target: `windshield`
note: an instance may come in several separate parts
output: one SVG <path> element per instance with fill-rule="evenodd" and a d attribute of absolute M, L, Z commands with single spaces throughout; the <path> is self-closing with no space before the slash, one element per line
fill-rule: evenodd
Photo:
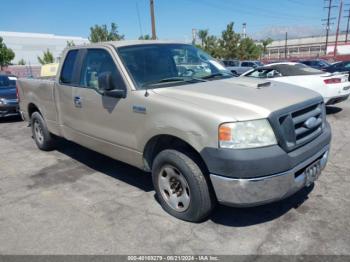
<path fill-rule="evenodd" d="M 207 81 L 231 77 L 233 77 L 232 73 L 226 69 L 222 64 L 201 50 L 191 45 L 183 44 L 147 44 L 122 47 L 116 48 L 119 54 L 123 63 L 132 77 L 137 88 L 140 89 L 164 87 Z"/>
<path fill-rule="evenodd" d="M 13 77 L 4 75 L 0 75 L 0 88 L 13 87 L 17 86 L 16 85 L 16 77 Z"/>
<path fill-rule="evenodd" d="M 260 78 L 271 78 L 287 76 L 292 76 L 313 75 L 324 74 L 324 72 L 310 67 L 303 64 L 278 64 L 264 67 L 256 69 L 245 75 L 249 77 Z"/>
<path fill-rule="evenodd" d="M 318 62 L 319 66 L 323 67 L 327 67 L 331 65 L 327 62 L 323 60 L 319 60 Z"/>

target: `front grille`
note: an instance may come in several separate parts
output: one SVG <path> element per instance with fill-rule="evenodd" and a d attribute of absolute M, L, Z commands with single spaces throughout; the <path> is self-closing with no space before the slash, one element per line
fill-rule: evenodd
<path fill-rule="evenodd" d="M 278 116 L 279 141 L 282 147 L 289 151 L 301 146 L 311 141 L 317 137 L 322 133 L 325 120 L 325 109 L 323 101 L 322 103 L 315 103 L 311 105 L 305 106 L 301 109 L 296 110 L 292 110 L 289 112 L 285 112 Z"/>
<path fill-rule="evenodd" d="M 321 104 L 317 104 L 319 105 L 314 105 L 305 109 L 292 113 L 292 117 L 294 126 L 296 141 L 296 145 L 304 144 L 304 143 L 309 141 L 318 136 L 322 131 L 323 117 L 322 113 L 323 109 Z M 307 126 L 307 121 L 312 120 L 312 126 Z"/>

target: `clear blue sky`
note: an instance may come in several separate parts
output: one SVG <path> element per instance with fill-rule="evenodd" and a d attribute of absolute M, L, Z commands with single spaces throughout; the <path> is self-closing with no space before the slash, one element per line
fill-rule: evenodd
<path fill-rule="evenodd" d="M 327 14 L 323 8 L 324 0 L 155 0 L 157 32 L 159 38 L 174 39 L 191 39 L 191 28 L 209 29 L 212 34 L 219 35 L 229 21 L 235 22 L 237 32 L 241 30 L 242 22 L 247 22 L 249 34 L 263 37 L 267 34 L 276 34 L 280 31 L 284 31 L 284 27 L 288 27 L 292 34 L 300 32 L 307 34 L 322 30 L 321 19 Z M 137 38 L 141 33 L 150 33 L 149 0 L 9 0 L 1 1 L 0 31 L 11 31 L 49 33 L 87 37 L 89 33 L 89 26 L 96 24 L 109 24 L 113 21 L 117 23 L 120 31 L 129 39 Z M 140 24 L 137 13 L 137 5 L 140 13 Z M 338 10 L 334 10 L 333 16 L 337 16 Z"/>

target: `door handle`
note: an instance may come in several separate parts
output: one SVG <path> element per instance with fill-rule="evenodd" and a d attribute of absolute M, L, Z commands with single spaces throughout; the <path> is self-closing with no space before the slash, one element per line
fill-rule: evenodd
<path fill-rule="evenodd" d="M 74 101 L 75 107 L 79 108 L 83 107 L 82 106 L 81 98 L 79 96 L 75 96 L 74 99 Z"/>

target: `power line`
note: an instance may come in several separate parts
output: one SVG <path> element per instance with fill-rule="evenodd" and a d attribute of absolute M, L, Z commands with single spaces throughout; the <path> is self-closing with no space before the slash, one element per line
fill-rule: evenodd
<path fill-rule="evenodd" d="M 266 9 L 250 5 L 244 4 L 247 7 L 229 5 L 229 3 L 224 4 L 222 3 L 214 2 L 207 0 L 198 1 L 196 0 L 186 0 L 197 4 L 204 5 L 223 11 L 228 12 L 233 12 L 246 15 L 255 17 L 258 15 L 266 16 L 270 19 L 282 20 L 285 21 L 287 17 L 288 18 L 292 19 L 302 19 L 315 20 L 319 20 L 319 17 L 294 15 L 289 13 L 275 12 L 269 9 Z"/>
<path fill-rule="evenodd" d="M 139 10 L 138 1 L 136 1 L 136 6 L 138 21 L 139 25 L 140 35 L 143 36 L 143 31 L 141 21 L 140 14 Z"/>

